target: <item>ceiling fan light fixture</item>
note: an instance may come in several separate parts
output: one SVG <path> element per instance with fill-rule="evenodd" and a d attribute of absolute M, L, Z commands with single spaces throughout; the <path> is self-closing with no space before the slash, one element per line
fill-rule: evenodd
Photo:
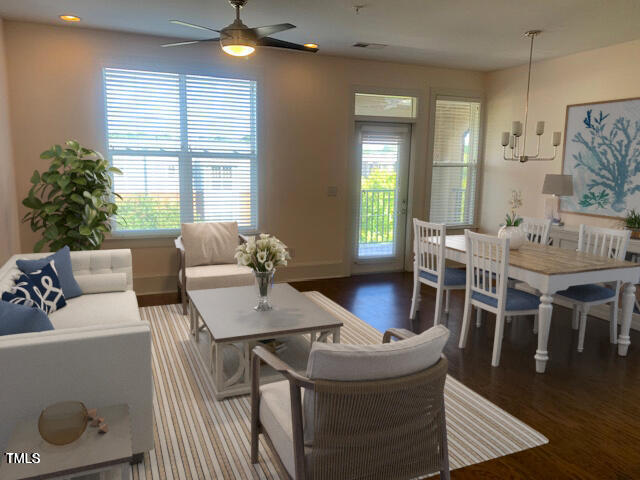
<path fill-rule="evenodd" d="M 235 44 L 233 45 L 223 45 L 222 48 L 224 52 L 230 55 L 238 57 L 243 57 L 252 54 L 255 50 L 254 46 L 246 45 Z"/>
<path fill-rule="evenodd" d="M 226 54 L 237 57 L 246 57 L 254 52 L 258 46 L 263 47 L 271 47 L 310 52 L 314 53 L 318 51 L 318 45 L 314 43 L 303 45 L 290 42 L 271 37 L 274 34 L 295 28 L 295 24 L 285 23 L 250 28 L 243 23 L 240 17 L 240 9 L 246 4 L 248 0 L 228 0 L 235 10 L 237 16 L 232 23 L 220 30 L 179 20 L 170 20 L 171 23 L 201 30 L 205 30 L 219 33 L 219 37 L 170 43 L 162 45 L 162 47 L 172 47 L 210 42 L 219 42 L 222 49 Z"/>

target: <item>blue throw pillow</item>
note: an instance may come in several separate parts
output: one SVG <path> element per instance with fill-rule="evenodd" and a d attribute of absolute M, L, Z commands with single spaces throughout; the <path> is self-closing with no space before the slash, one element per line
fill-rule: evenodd
<path fill-rule="evenodd" d="M 16 265 L 23 273 L 29 274 L 41 269 L 53 260 L 55 262 L 55 266 L 65 298 L 68 299 L 82 295 L 82 291 L 73 275 L 70 256 L 70 248 L 67 245 L 53 254 L 41 259 L 29 260 L 17 260 Z"/>
<path fill-rule="evenodd" d="M 65 306 L 66 302 L 55 268 L 55 263 L 53 260 L 41 269 L 30 274 L 23 274 L 19 276 L 11 290 L 2 294 L 2 300 L 11 303 L 37 307 L 49 314 Z"/>
<path fill-rule="evenodd" d="M 0 336 L 23 333 L 46 331 L 55 329 L 47 315 L 41 310 L 37 308 L 31 308 L 27 306 L 9 303 L 10 302 L 0 301 Z"/>

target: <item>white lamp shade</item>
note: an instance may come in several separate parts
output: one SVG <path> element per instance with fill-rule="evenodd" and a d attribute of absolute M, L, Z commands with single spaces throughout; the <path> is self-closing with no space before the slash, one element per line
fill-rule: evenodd
<path fill-rule="evenodd" d="M 552 194 L 558 196 L 573 196 L 573 179 L 572 175 L 554 174 L 546 174 L 545 177 L 542 192 L 544 194 Z"/>

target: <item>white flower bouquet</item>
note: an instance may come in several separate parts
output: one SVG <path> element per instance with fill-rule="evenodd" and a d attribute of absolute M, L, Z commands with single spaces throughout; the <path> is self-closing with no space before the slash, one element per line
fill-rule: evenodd
<path fill-rule="evenodd" d="M 273 272 L 277 266 L 286 266 L 290 257 L 286 245 L 275 237 L 267 234 L 260 234 L 258 240 L 254 237 L 250 237 L 247 242 L 237 247 L 235 257 L 239 265 L 249 266 L 256 272 Z"/>

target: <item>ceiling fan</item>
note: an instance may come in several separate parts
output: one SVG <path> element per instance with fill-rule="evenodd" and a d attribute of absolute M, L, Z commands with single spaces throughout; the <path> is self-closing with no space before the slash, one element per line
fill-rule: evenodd
<path fill-rule="evenodd" d="M 219 37 L 207 39 L 177 42 L 162 45 L 162 47 L 172 47 L 207 42 L 220 42 L 223 51 L 234 56 L 246 56 L 254 52 L 256 46 L 272 47 L 314 52 L 318 52 L 318 45 L 310 43 L 302 45 L 269 37 L 269 35 L 295 28 L 293 24 L 287 23 L 251 28 L 245 25 L 240 18 L 240 10 L 246 4 L 248 0 L 229 0 L 230 4 L 236 9 L 236 17 L 233 23 L 219 30 L 214 29 L 178 20 L 170 20 L 171 23 L 207 31 L 219 33 Z"/>

